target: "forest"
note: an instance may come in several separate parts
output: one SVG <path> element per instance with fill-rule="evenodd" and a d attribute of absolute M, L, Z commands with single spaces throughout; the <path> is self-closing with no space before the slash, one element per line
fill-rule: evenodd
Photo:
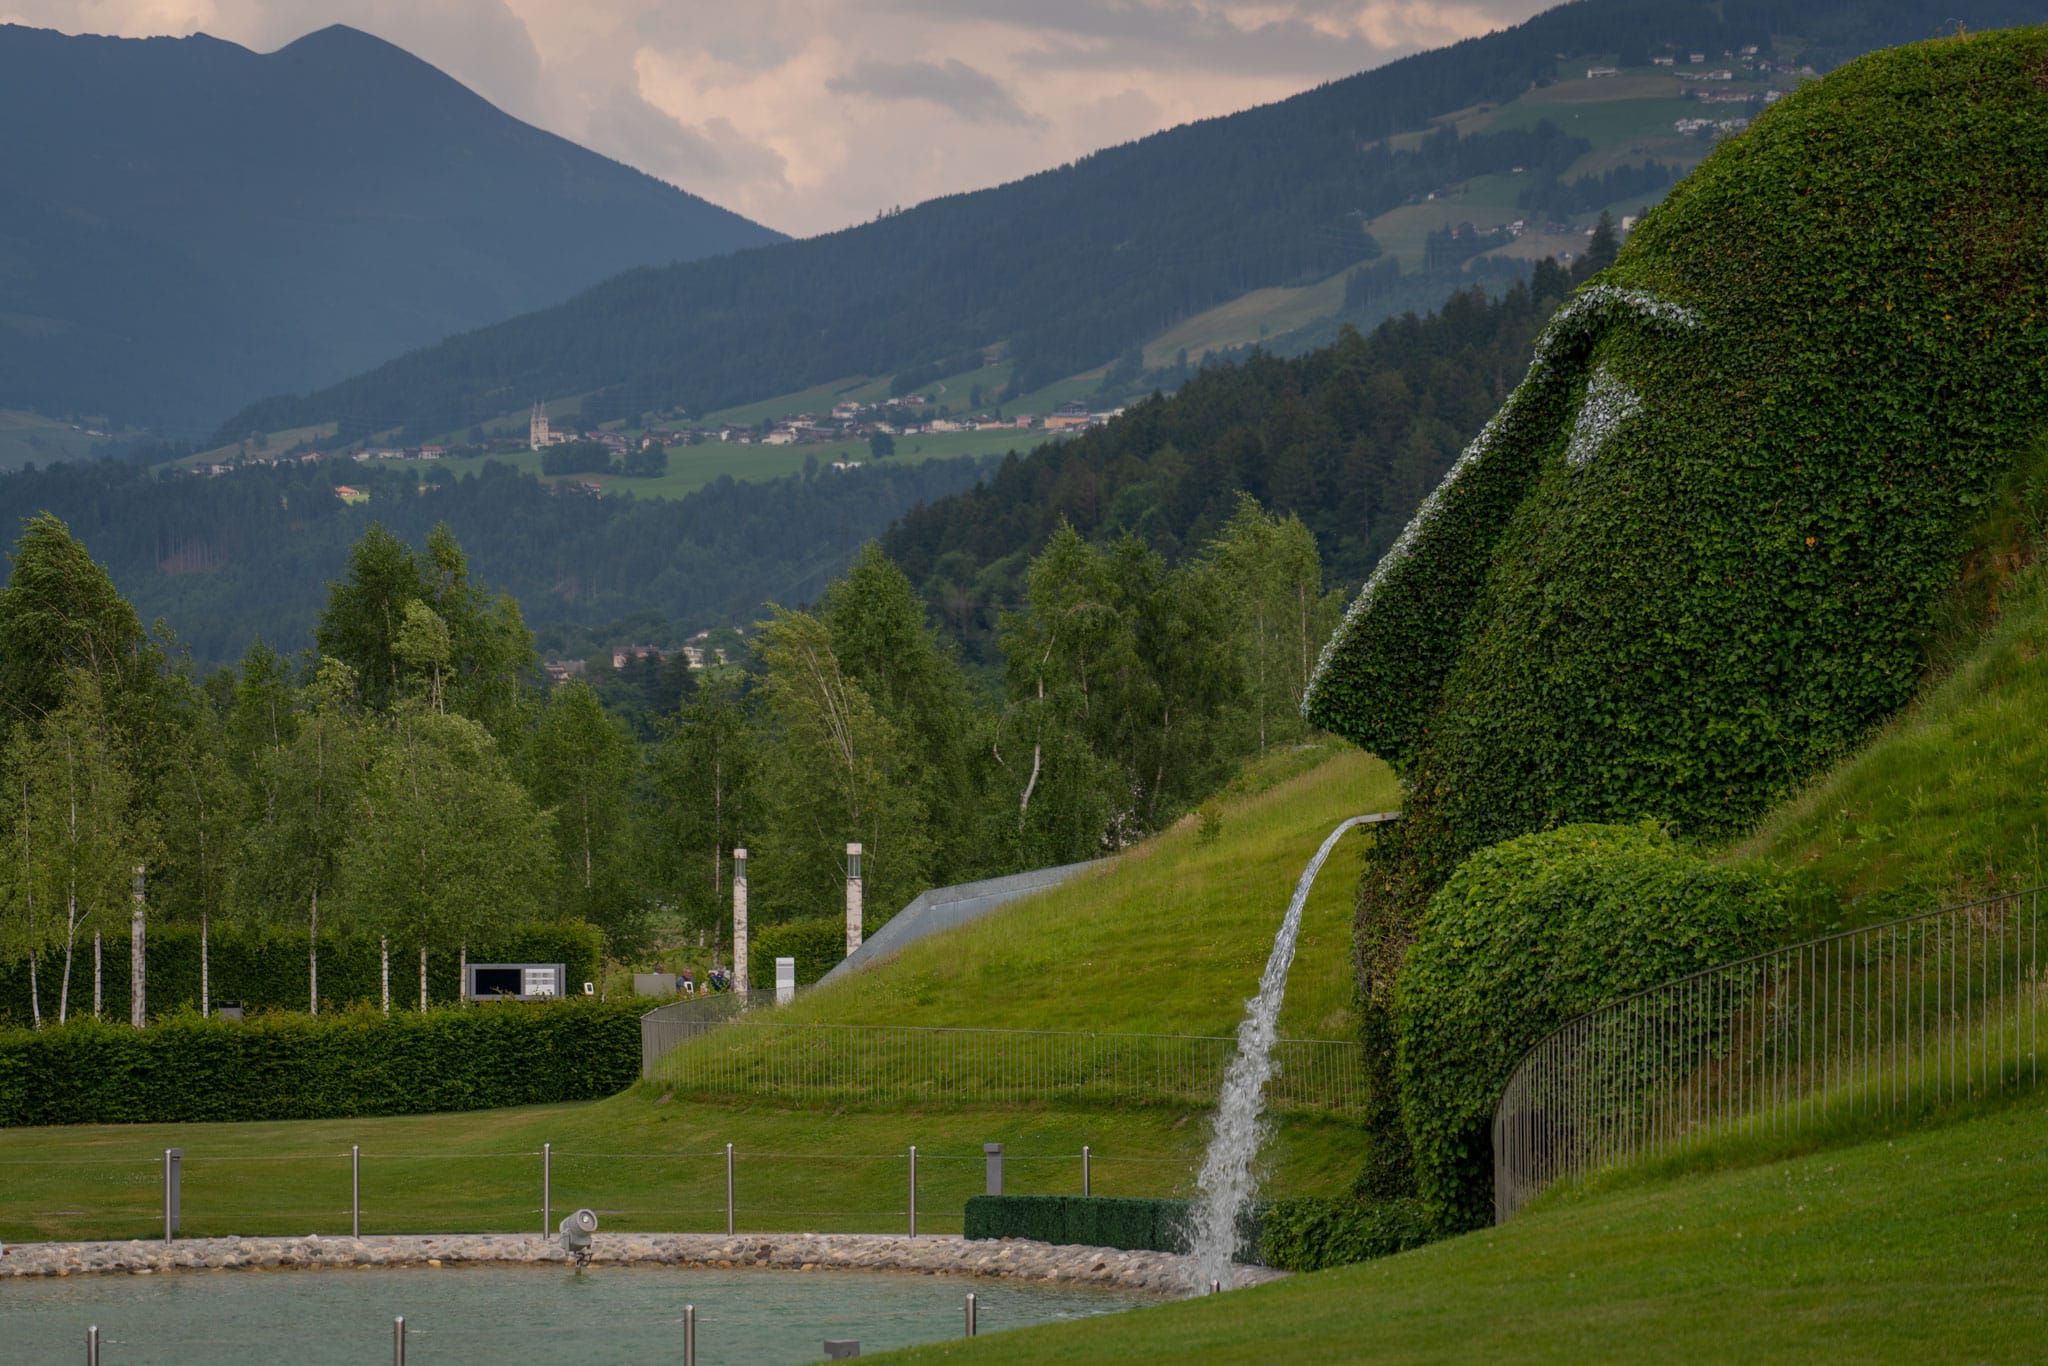
<path fill-rule="evenodd" d="M 1569 271 L 1548 260 L 1494 300 L 1478 286 L 1453 296 L 1434 314 L 1394 318 L 1364 335 L 1346 328 L 1331 346 L 1293 359 L 1252 352 L 1239 363 L 1206 366 L 1175 394 L 1134 405 L 1116 422 L 1063 443 L 1005 458 L 993 474 L 962 494 L 909 510 L 882 540 L 885 551 L 909 575 L 972 661 L 995 664 L 1003 606 L 1022 598 L 1036 549 L 1062 524 L 1095 541 L 1132 536 L 1171 563 L 1198 550 L 1234 516 L 1240 494 L 1302 522 L 1314 537 L 1325 570 L 1333 583 L 1359 583 L 1524 371 L 1537 332 L 1574 286 L 1613 260 L 1617 242 L 1605 224 Z"/>
<path fill-rule="evenodd" d="M 845 842 L 863 842 L 871 928 L 928 886 L 1100 855 L 1170 823 L 1220 784 L 1244 758 L 1302 734 L 1294 702 L 1336 613 L 1308 530 L 1245 499 L 1212 539 L 1174 567 L 1133 538 L 1098 546 L 1062 526 L 1031 562 L 1025 596 L 1001 623 L 1004 683 L 994 694 L 973 684 L 905 577 L 870 543 L 811 610 L 770 609 L 743 660 L 701 673 L 662 669 L 668 701 L 640 735 L 587 685 L 538 686 L 533 636 L 512 597 L 474 578 L 457 537 L 442 524 L 415 546 L 375 523 L 357 539 L 319 614 L 315 650 L 294 661 L 258 641 L 235 666 L 200 672 L 166 629 L 151 632 L 61 520 L 43 513 L 24 526 L 0 600 L 0 780 L 0 974 L 26 977 L 27 1023 L 67 1020 L 97 999 L 101 940 L 126 935 L 134 870 L 143 869 L 154 922 L 199 926 L 202 945 L 229 926 L 338 932 L 380 940 L 425 1007 L 429 962 L 535 924 L 594 925 L 615 961 L 657 941 L 726 944 L 731 849 L 750 848 L 753 919 L 763 937 L 838 916 Z M 306 961 L 307 1008 L 350 1004 L 321 995 L 317 948 Z"/>
<path fill-rule="evenodd" d="M 880 534 L 901 511 L 969 486 L 986 463 L 965 458 L 917 463 L 891 458 L 846 471 L 816 470 L 766 482 L 719 481 L 677 500 L 562 493 L 501 463 L 456 479 L 435 468 L 422 480 L 416 466 L 334 465 L 250 467 L 213 479 L 119 462 L 61 465 L 0 476 L 0 527 L 47 510 L 63 519 L 132 598 L 145 621 L 164 618 L 201 667 L 230 663 L 258 636 L 289 656 L 309 645 L 327 584 L 342 574 L 352 544 L 374 520 L 415 543 L 444 521 L 470 550 L 480 574 L 515 597 L 550 649 L 614 619 L 636 617 L 707 626 L 750 623 L 766 601 L 803 602 L 815 598 L 864 541 Z M 334 494 L 342 482 L 369 494 L 367 505 L 350 506 Z"/>

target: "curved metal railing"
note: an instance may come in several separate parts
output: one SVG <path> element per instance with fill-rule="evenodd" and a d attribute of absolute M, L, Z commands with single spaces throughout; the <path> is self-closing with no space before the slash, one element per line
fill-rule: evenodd
<path fill-rule="evenodd" d="M 1526 1054 L 1505 1085 L 1492 1122 L 1495 1219 L 1502 1222 L 1551 1182 L 1663 1158 L 1700 1144 L 1733 1136 L 1788 1134 L 1851 1116 L 1906 1112 L 2039 1084 L 2042 1006 L 2041 888 L 1812 939 L 1704 971 L 1629 996 L 1565 1023 Z"/>

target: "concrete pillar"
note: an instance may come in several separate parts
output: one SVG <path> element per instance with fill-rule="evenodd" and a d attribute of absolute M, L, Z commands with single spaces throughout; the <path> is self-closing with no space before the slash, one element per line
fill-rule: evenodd
<path fill-rule="evenodd" d="M 748 974 L 747 850 L 742 847 L 733 849 L 733 990 L 743 993 L 749 989 Z"/>
<path fill-rule="evenodd" d="M 136 864 L 133 868 L 132 887 L 131 937 L 131 1025 L 138 1029 L 144 1026 L 146 1019 L 146 968 L 144 867 Z"/>
<path fill-rule="evenodd" d="M 845 901 L 846 905 L 846 953 L 849 957 L 861 947 L 863 933 L 863 882 L 861 866 L 862 845 L 854 841 L 846 846 L 847 864 Z"/>

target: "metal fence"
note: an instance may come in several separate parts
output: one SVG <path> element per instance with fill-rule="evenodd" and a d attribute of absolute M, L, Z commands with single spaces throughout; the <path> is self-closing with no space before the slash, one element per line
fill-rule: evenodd
<path fill-rule="evenodd" d="M 723 1018 L 648 1017 L 643 1023 L 644 1073 L 683 1091 L 711 1095 L 745 1094 L 831 1102 L 998 1102 L 1055 1099 L 1106 1102 L 1153 1101 L 1212 1105 L 1237 1042 L 1231 1037 L 769 1022 L 729 1016 Z M 1274 1109 L 1355 1115 L 1364 1109 L 1367 1087 L 1361 1050 L 1351 1041 L 1282 1039 L 1274 1047 L 1276 1074 L 1268 1085 L 1267 1104 Z"/>
<path fill-rule="evenodd" d="M 1495 1218 L 1503 1221 L 1552 1181 L 1659 1159 L 1714 1139 L 1789 1134 L 1859 1117 L 1912 1112 L 2039 1084 L 2042 993 L 2041 888 L 1811 940 L 1698 973 L 1623 999 L 1564 1024 L 1525 1055 L 1505 1086 L 1493 1119 Z"/>

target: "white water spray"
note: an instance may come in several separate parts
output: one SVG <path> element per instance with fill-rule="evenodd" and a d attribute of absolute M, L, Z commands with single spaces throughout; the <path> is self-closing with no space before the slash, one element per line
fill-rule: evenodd
<path fill-rule="evenodd" d="M 1258 996 L 1248 1001 L 1237 1035 L 1237 1050 L 1223 1081 L 1212 1137 L 1197 1182 L 1200 1194 L 1192 1213 L 1186 1275 L 1197 1294 L 1213 1285 L 1231 1288 L 1238 1237 L 1237 1218 L 1255 1191 L 1251 1165 L 1265 1133 L 1262 1118 L 1265 1086 L 1273 1070 L 1271 1055 L 1288 975 L 1295 952 L 1304 903 L 1324 863 L 1341 836 L 1355 826 L 1394 820 L 1399 812 L 1350 817 L 1330 833 L 1305 868 L 1292 897 L 1262 975 Z"/>

